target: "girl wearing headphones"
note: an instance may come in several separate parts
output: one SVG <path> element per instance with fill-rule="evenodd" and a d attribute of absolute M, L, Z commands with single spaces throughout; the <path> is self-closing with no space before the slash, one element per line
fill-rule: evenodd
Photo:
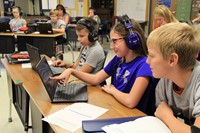
<path fill-rule="evenodd" d="M 60 81 L 61 83 L 66 84 L 71 74 L 87 83 L 94 85 L 97 85 L 106 79 L 111 77 L 111 84 L 102 86 L 102 89 L 106 92 L 111 95 L 122 104 L 128 108 L 132 108 L 136 107 L 147 114 L 153 114 L 154 110 L 154 101 L 151 101 L 150 97 L 153 98 L 153 94 L 155 81 L 152 74 L 150 67 L 146 62 L 147 57 L 146 56 L 147 52 L 146 39 L 143 31 L 138 23 L 133 20 L 132 23 L 126 14 L 118 19 L 120 22 L 115 24 L 110 33 L 111 43 L 111 48 L 116 54 L 113 58 L 107 65 L 105 68 L 94 75 L 78 71 L 74 69 L 67 69 L 60 75 L 56 77 L 51 77 Z M 152 106 L 149 106 L 149 102 L 151 102 Z"/>
<path fill-rule="evenodd" d="M 58 10 L 58 18 L 64 21 L 66 25 L 69 24 L 70 20 L 70 16 L 66 11 L 63 5 L 59 4 L 56 6 L 56 10 Z"/>
<path fill-rule="evenodd" d="M 22 20 L 21 14 L 22 16 L 22 9 L 20 7 L 16 6 L 15 5 L 12 9 L 12 11 L 14 18 L 10 20 L 10 22 L 9 23 L 12 31 L 16 31 L 20 28 L 22 27 L 26 27 L 26 22 L 23 18 Z"/>

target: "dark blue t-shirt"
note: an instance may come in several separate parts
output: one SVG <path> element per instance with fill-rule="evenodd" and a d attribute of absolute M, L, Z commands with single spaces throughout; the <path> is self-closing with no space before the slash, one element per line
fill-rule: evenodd
<path fill-rule="evenodd" d="M 110 75 L 112 80 L 111 83 L 119 90 L 126 93 L 129 93 L 137 77 L 145 76 L 146 77 L 152 77 L 152 73 L 150 68 L 148 64 L 146 63 L 146 59 L 148 59 L 144 56 L 140 56 L 136 58 L 132 61 L 128 63 L 122 62 L 122 59 L 115 56 L 108 64 L 104 69 L 105 72 L 109 75 Z"/>
<path fill-rule="evenodd" d="M 150 114 L 147 112 L 151 110 L 148 110 L 148 102 L 150 102 L 150 97 L 152 97 L 153 103 L 154 101 L 154 88 L 155 90 L 154 80 L 149 64 L 146 63 L 147 56 L 140 56 L 128 63 L 123 62 L 122 59 L 116 56 L 108 63 L 108 64 L 104 69 L 104 70 L 107 74 L 111 76 L 111 85 L 112 83 L 115 87 L 116 88 L 122 92 L 127 93 L 129 93 L 130 92 L 135 81 L 137 77 L 150 77 L 150 81 L 146 90 L 140 101 L 136 107 L 142 111 L 147 114 Z M 154 106 L 154 103 L 151 105 Z M 153 113 L 152 110 L 151 113 Z"/>

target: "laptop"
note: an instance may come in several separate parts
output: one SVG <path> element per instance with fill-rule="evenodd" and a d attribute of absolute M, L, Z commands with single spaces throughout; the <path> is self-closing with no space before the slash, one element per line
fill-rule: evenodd
<path fill-rule="evenodd" d="M 52 25 L 49 23 L 38 23 L 38 29 L 41 35 L 42 34 L 53 34 L 54 33 L 52 29 Z"/>
<path fill-rule="evenodd" d="M 1 22 L 0 25 L 0 32 L 12 32 L 12 31 L 8 22 Z"/>
<path fill-rule="evenodd" d="M 26 46 L 29 56 L 31 65 L 33 70 L 37 71 L 36 68 L 36 66 L 41 59 L 41 54 L 40 56 L 39 50 L 38 48 L 31 45 L 27 43 L 26 42 Z M 55 67 L 51 65 L 50 64 L 51 71 L 52 71 L 54 75 L 58 75 L 62 73 L 65 69 L 66 68 L 59 67 Z"/>
<path fill-rule="evenodd" d="M 58 81 L 53 79 L 48 78 L 53 76 L 53 74 L 47 62 L 45 57 L 42 57 L 42 58 L 38 64 L 37 64 L 36 68 L 39 75 L 49 96 L 51 100 L 52 103 L 75 102 L 87 102 L 88 100 L 87 89 L 87 85 L 83 83 L 69 83 L 66 85 L 58 84 Z"/>

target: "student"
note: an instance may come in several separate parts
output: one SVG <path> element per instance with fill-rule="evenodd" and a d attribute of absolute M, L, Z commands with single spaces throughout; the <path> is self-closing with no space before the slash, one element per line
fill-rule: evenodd
<path fill-rule="evenodd" d="M 12 7 L 12 13 L 14 17 L 14 18 L 10 20 L 9 25 L 10 23 L 10 27 L 12 31 L 18 31 L 18 29 L 22 27 L 26 27 L 26 22 L 23 18 L 22 20 L 21 14 L 22 16 L 22 11 L 21 7 L 17 6 L 13 6 L 15 7 Z"/>
<path fill-rule="evenodd" d="M 56 10 L 58 10 L 58 18 L 64 21 L 66 25 L 68 25 L 70 21 L 70 16 L 66 11 L 63 5 L 59 4 L 56 6 Z"/>
<path fill-rule="evenodd" d="M 101 22 L 99 17 L 96 13 L 96 12 L 95 8 L 91 7 L 89 7 L 88 13 L 88 17 L 90 17 L 96 21 L 98 25 L 98 28 L 100 26 Z"/>
<path fill-rule="evenodd" d="M 178 22 L 179 22 L 173 15 L 171 11 L 170 12 L 169 8 L 164 5 L 161 5 L 157 6 L 154 10 L 153 15 L 154 13 L 154 29 L 156 29 L 156 28 L 161 26 L 162 25 L 173 22 L 177 23 Z"/>
<path fill-rule="evenodd" d="M 50 16 L 50 20 L 47 21 L 47 23 L 51 23 L 53 32 L 58 33 L 64 33 L 62 37 L 58 37 L 56 38 L 57 42 L 57 44 L 62 44 L 66 42 L 66 32 L 65 34 L 66 25 L 64 21 L 58 18 L 58 10 L 54 9 L 52 9 L 49 14 Z M 60 49 L 57 45 L 56 50 L 56 55 L 59 55 L 60 53 Z"/>
<path fill-rule="evenodd" d="M 67 69 L 60 75 L 56 77 L 51 77 L 54 79 L 60 80 L 61 83 L 66 84 L 71 74 L 89 84 L 96 85 L 108 78 L 111 77 L 111 84 L 103 86 L 102 89 L 109 94 L 116 98 L 120 103 L 129 108 L 133 108 L 136 107 L 146 113 L 147 111 L 146 101 L 148 97 L 146 93 L 153 82 L 152 74 L 149 66 L 146 62 L 146 54 L 147 52 L 146 41 L 144 33 L 139 24 L 135 21 L 131 22 L 127 15 L 119 17 L 120 22 L 115 24 L 110 33 L 111 41 L 111 47 L 114 51 L 116 55 L 114 57 L 108 64 L 105 68 L 96 74 L 90 74 L 78 71 L 74 69 Z"/>
<path fill-rule="evenodd" d="M 80 55 L 79 56 L 74 64 L 68 63 L 64 61 L 58 60 L 53 62 L 53 65 L 56 66 L 61 66 L 63 67 L 76 69 L 76 70 L 85 72 L 90 73 L 95 73 L 102 69 L 105 59 L 105 57 L 104 52 L 102 47 L 98 41 L 98 35 L 95 26 L 96 26 L 96 22 L 93 19 L 89 18 L 83 18 L 77 22 L 76 28 L 76 32 L 78 37 L 78 41 L 80 42 L 82 46 L 80 51 Z"/>
<path fill-rule="evenodd" d="M 157 85 L 156 90 L 156 102 L 157 108 L 155 114 L 155 116 L 162 120 L 170 129 L 174 133 L 199 133 L 200 131 L 200 113 L 200 64 L 195 58 L 196 54 L 200 48 L 200 31 L 194 27 L 192 27 L 185 23 L 171 23 L 160 27 L 150 33 L 147 41 L 148 51 L 148 55 L 147 62 L 150 66 L 152 71 L 155 78 L 161 78 Z M 181 116 L 185 121 L 185 123 L 176 118 Z M 195 132 L 190 130 L 196 129 L 198 130 Z"/>

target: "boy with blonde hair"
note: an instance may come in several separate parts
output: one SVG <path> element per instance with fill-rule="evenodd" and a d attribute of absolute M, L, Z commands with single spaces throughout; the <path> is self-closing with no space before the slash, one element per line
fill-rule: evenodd
<path fill-rule="evenodd" d="M 200 69 L 200 62 L 196 61 L 195 57 L 200 48 L 200 31 L 194 27 L 189 26 L 188 24 L 182 23 L 171 23 L 160 27 L 153 31 L 152 31 L 147 40 L 148 53 L 147 63 L 149 64 L 155 78 L 161 78 L 156 88 L 156 104 L 157 108 L 155 114 L 155 116 L 162 120 L 169 128 L 173 133 L 200 133 Z M 176 118 L 178 117 L 183 118 L 185 123 Z"/>

